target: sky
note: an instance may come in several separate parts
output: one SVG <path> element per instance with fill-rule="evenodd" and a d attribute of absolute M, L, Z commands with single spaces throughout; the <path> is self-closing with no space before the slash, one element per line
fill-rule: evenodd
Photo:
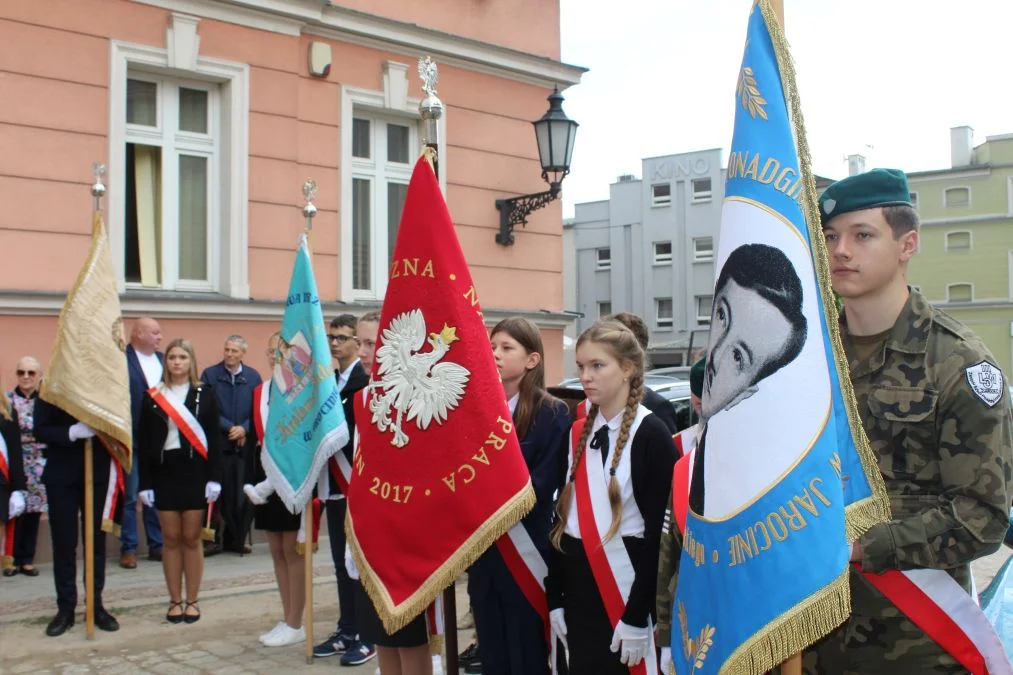
<path fill-rule="evenodd" d="M 846 154 L 866 155 L 868 168 L 880 166 L 916 171 L 950 167 L 949 128 L 971 125 L 976 146 L 988 136 L 1013 132 L 1013 0 L 785 0 L 785 25 L 797 71 L 802 108 L 816 173 L 833 179 L 847 175 Z M 608 199 L 609 185 L 625 172 L 641 177 L 641 158 L 720 147 L 726 162 L 733 124 L 735 82 L 741 64 L 750 0 L 628 0 L 605 4 L 604 0 L 561 0 L 562 61 L 590 69 L 579 84 L 565 91 L 564 111 L 579 124 L 571 170 L 563 185 L 564 217 L 572 217 L 575 203 Z"/>

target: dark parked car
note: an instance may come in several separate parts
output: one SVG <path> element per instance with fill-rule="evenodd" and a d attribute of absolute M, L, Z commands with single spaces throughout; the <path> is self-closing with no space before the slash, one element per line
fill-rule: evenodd
<path fill-rule="evenodd" d="M 645 384 L 670 402 L 675 410 L 678 427 L 680 431 L 691 425 L 691 416 L 690 387 L 688 379 L 682 379 L 665 375 L 660 375 L 648 372 L 645 376 Z M 579 378 L 570 378 L 560 383 L 559 387 L 575 390 L 582 390 Z"/>

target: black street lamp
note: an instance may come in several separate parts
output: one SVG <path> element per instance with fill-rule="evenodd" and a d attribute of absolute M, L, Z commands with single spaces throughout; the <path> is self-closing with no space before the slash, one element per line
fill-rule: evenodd
<path fill-rule="evenodd" d="M 526 225 L 528 215 L 559 197 L 562 181 L 569 172 L 578 123 L 568 118 L 562 109 L 563 97 L 556 88 L 548 98 L 550 105 L 548 111 L 537 121 L 533 123 L 535 131 L 543 179 L 551 186 L 547 191 L 505 199 L 497 199 L 495 204 L 500 213 L 500 229 L 496 236 L 496 243 L 506 246 L 514 244 L 513 229 L 515 225 Z"/>

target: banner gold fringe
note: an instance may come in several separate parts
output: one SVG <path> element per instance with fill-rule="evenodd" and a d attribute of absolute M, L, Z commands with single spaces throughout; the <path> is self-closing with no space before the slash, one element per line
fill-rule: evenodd
<path fill-rule="evenodd" d="M 368 564 L 361 552 L 355 533 L 351 510 L 347 510 L 345 526 L 347 540 L 362 582 L 386 630 L 392 634 L 399 630 L 424 611 L 433 600 L 448 587 L 490 547 L 533 508 L 536 502 L 536 497 L 529 480 L 520 492 L 506 502 L 484 523 L 474 532 L 454 554 L 435 571 L 416 592 L 399 605 L 395 605 L 374 571 Z M 447 630 L 456 630 L 455 626 L 447 626 Z"/>
<path fill-rule="evenodd" d="M 440 635 L 430 635 L 428 643 L 431 655 L 440 656 L 444 649 L 444 642 L 445 644 L 444 636 Z M 456 627 L 454 629 L 456 632 Z"/>
<path fill-rule="evenodd" d="M 299 556 L 305 555 L 306 547 L 304 542 L 296 542 L 296 551 Z M 319 550 L 319 541 L 313 543 L 313 554 L 317 553 Z"/>
<path fill-rule="evenodd" d="M 100 527 L 101 531 L 112 534 L 117 537 L 121 537 L 121 526 L 110 519 L 103 519 Z"/>
<path fill-rule="evenodd" d="M 720 675 L 757 675 L 766 673 L 839 627 L 851 613 L 849 570 L 845 569 L 839 577 L 818 592 L 799 603 L 780 616 L 764 630 L 743 643 L 732 653 L 719 670 Z"/>
<path fill-rule="evenodd" d="M 0 559 L 0 569 L 6 570 L 15 568 L 14 562 L 12 556 L 2 556 Z"/>
<path fill-rule="evenodd" d="M 828 256 L 822 229 L 815 183 L 794 67 L 788 43 L 769 0 L 760 0 L 759 4 L 772 41 L 795 138 L 800 170 L 805 188 L 802 203 L 803 211 L 807 224 L 824 311 L 842 395 L 852 434 L 853 441 L 872 492 L 871 497 L 856 502 L 846 507 L 846 535 L 849 542 L 855 541 L 874 525 L 889 520 L 891 516 L 889 497 L 875 456 L 864 430 L 850 376 L 850 370 L 840 334 L 839 314 L 832 287 Z"/>

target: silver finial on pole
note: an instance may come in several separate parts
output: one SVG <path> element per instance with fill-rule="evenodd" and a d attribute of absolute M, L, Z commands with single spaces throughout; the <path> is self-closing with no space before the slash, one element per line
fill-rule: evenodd
<path fill-rule="evenodd" d="M 443 114 L 443 104 L 436 95 L 436 87 L 438 80 L 438 65 L 428 56 L 419 60 L 418 65 L 418 72 L 422 82 L 423 91 L 425 95 L 419 105 L 419 110 L 422 121 L 422 142 L 423 146 L 431 149 L 438 158 L 439 129 L 439 120 Z M 434 162 L 434 167 L 438 176 L 438 162 Z"/>
<path fill-rule="evenodd" d="M 94 211 L 101 211 L 101 200 L 107 189 L 101 180 L 106 172 L 106 168 L 104 164 L 95 161 L 92 166 L 94 181 L 91 187 L 91 193 L 94 199 Z"/>
<path fill-rule="evenodd" d="M 302 212 L 306 220 L 305 229 L 308 234 L 312 229 L 312 221 L 317 212 L 317 208 L 313 202 L 317 189 L 317 184 L 312 178 L 308 178 L 302 185 L 302 191 L 306 202 L 302 210 Z"/>

